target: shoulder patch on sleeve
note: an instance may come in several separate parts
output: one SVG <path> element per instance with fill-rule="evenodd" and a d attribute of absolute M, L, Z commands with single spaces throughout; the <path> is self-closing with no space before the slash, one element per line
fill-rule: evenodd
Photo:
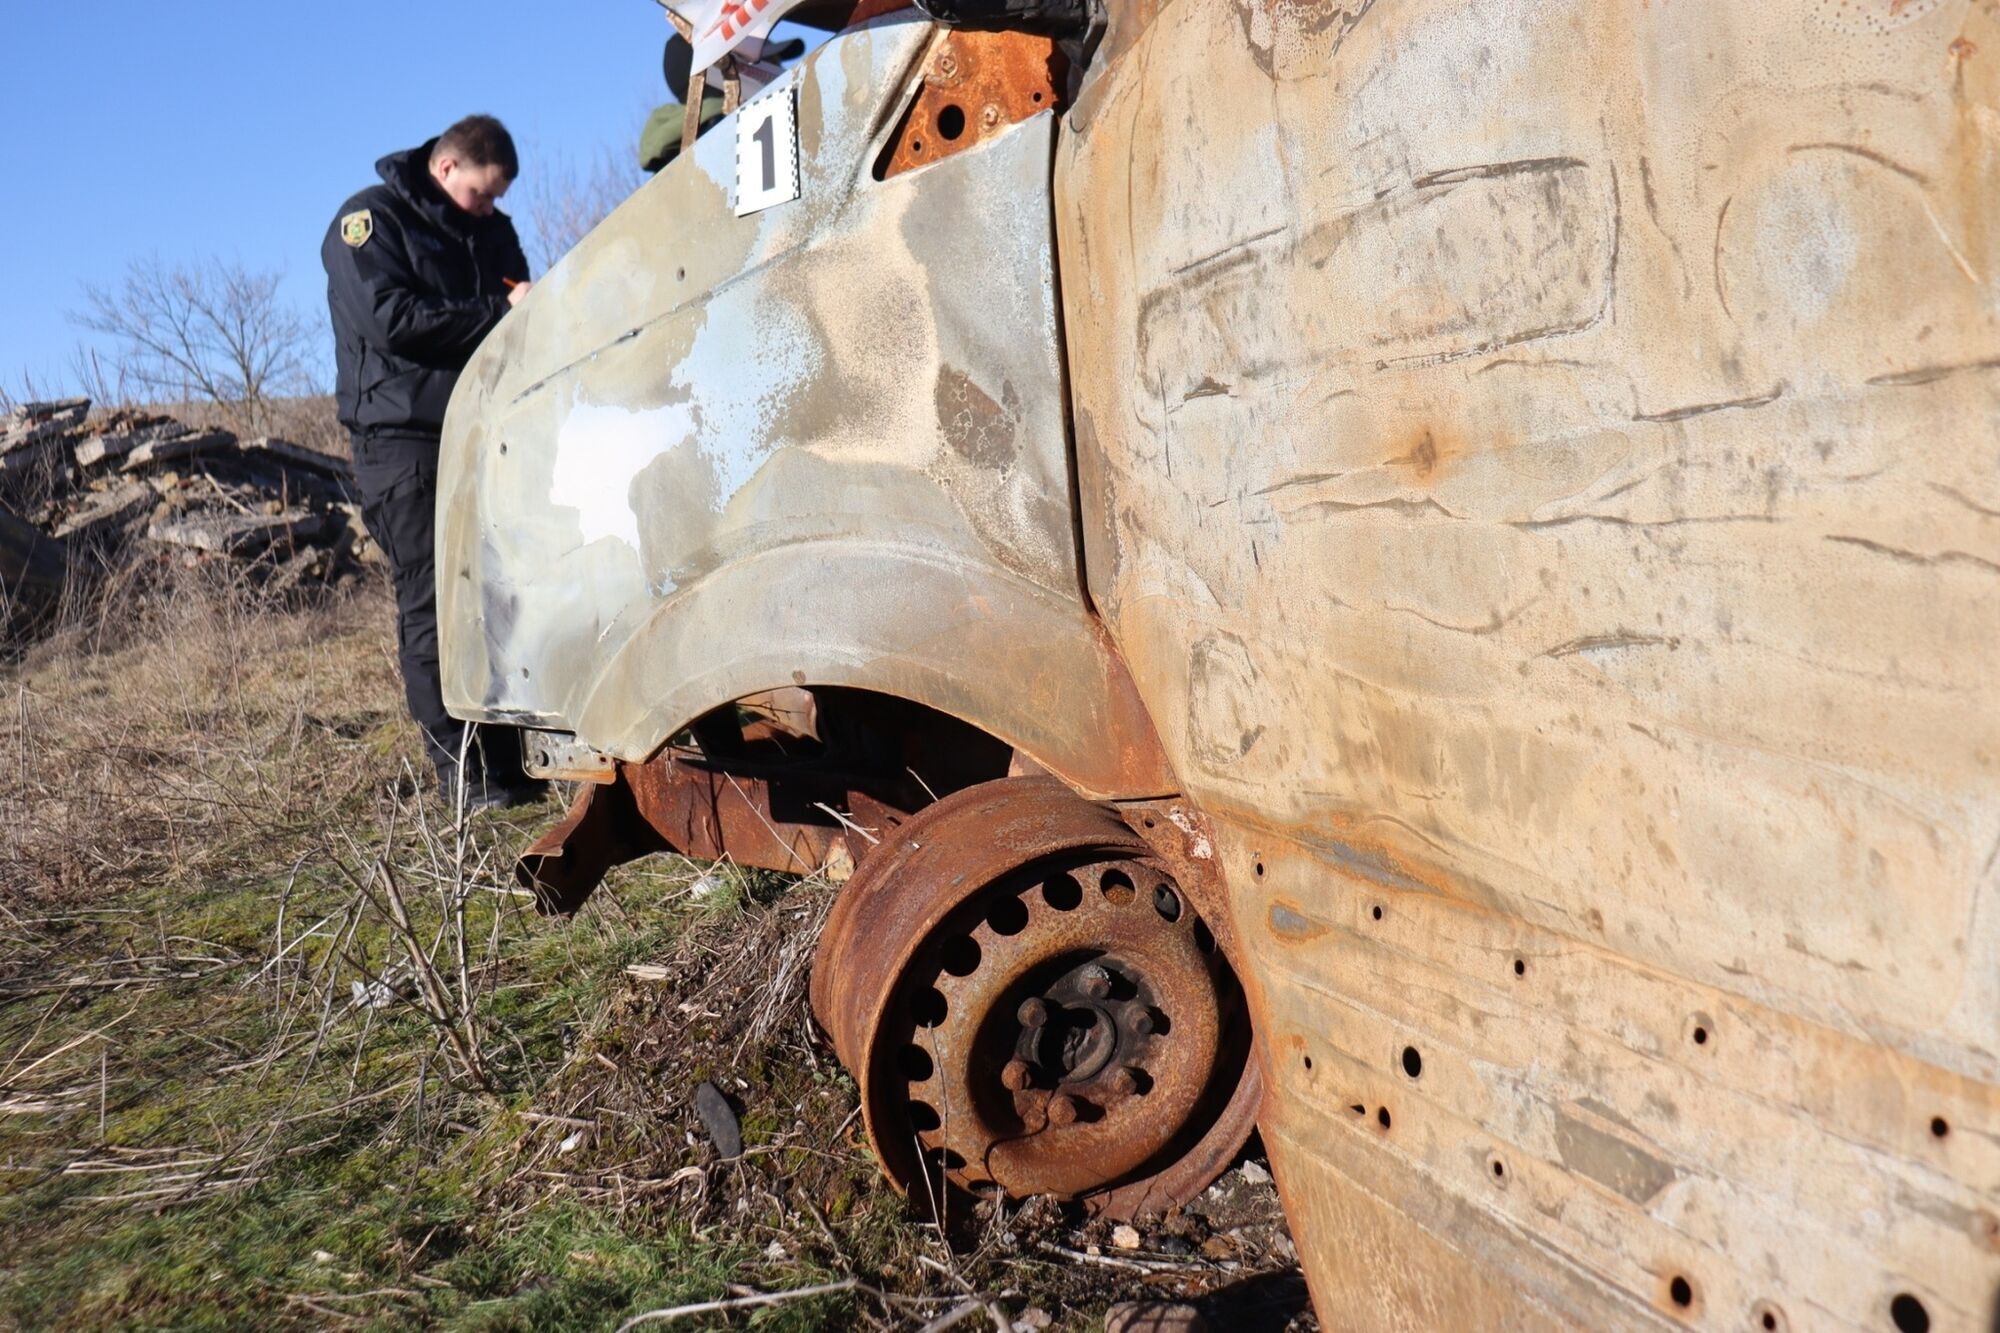
<path fill-rule="evenodd" d="M 361 248 L 372 236 L 373 229 L 372 214 L 370 210 L 364 209 L 345 215 L 340 222 L 340 232 L 342 240 L 351 248 Z"/>

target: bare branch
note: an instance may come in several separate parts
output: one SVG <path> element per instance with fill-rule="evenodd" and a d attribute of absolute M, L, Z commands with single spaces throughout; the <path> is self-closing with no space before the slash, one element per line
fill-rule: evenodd
<path fill-rule="evenodd" d="M 79 377 L 102 388 L 116 385 L 116 395 L 93 394 L 102 401 L 119 402 L 140 394 L 153 401 L 206 402 L 220 406 L 245 430 L 266 428 L 272 398 L 310 390 L 309 354 L 317 328 L 279 298 L 280 274 L 254 271 L 215 260 L 169 266 L 156 256 L 132 262 L 116 286 L 85 285 L 85 308 L 72 317 L 82 328 L 115 340 L 117 349 L 110 373 L 93 358 L 74 367 Z"/>
<path fill-rule="evenodd" d="M 637 164 L 604 148 L 588 166 L 582 167 L 567 157 L 557 157 L 540 163 L 524 187 L 526 209 L 521 219 L 530 258 L 537 272 L 545 272 L 647 180 Z"/>

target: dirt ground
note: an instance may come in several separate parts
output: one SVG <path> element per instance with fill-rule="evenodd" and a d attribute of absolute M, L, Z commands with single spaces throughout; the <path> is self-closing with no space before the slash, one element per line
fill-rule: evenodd
<path fill-rule="evenodd" d="M 138 607 L 72 625 L 0 673 L 0 1128 L 0 1327 L 289 1326 L 611 1327 L 648 1310 L 766 1296 L 772 1303 L 692 1316 L 697 1326 L 1096 1328 L 1114 1301 L 1190 1299 L 1221 1328 L 1314 1328 L 1269 1174 L 1254 1153 L 1193 1205 L 1132 1237 L 1043 1201 L 965 1211 L 942 1229 L 919 1219 L 881 1178 L 859 1130 L 854 1088 L 811 1023 L 805 967 L 834 891 L 827 885 L 662 858 L 622 869 L 574 921 L 539 919 L 512 889 L 511 856 L 557 815 L 558 804 L 464 822 L 416 781 L 414 734 L 401 716 L 385 595 L 372 586 L 308 607 L 273 608 L 193 574 Z M 705 1081 L 724 1094 L 744 1151 L 724 1161 L 694 1096 Z"/>

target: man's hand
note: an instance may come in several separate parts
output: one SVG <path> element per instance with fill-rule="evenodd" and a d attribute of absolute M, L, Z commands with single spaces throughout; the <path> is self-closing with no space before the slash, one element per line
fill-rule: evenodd
<path fill-rule="evenodd" d="M 533 286 L 532 281 L 517 281 L 511 280 L 506 280 L 508 288 L 508 299 L 510 308 L 517 305 L 526 296 Z"/>

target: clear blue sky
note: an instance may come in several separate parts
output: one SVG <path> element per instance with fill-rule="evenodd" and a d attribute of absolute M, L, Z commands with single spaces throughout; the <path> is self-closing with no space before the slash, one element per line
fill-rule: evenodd
<path fill-rule="evenodd" d="M 524 154 L 524 175 L 554 154 L 585 164 L 602 149 L 632 154 L 644 113 L 666 96 L 658 65 L 667 23 L 655 0 L 220 0 L 167 5 L 154 0 L 5 0 L 5 69 L 0 89 L 0 387 L 18 391 L 24 372 L 57 381 L 83 335 L 66 316 L 81 305 L 81 282 L 115 282 L 130 259 L 156 252 L 167 261 L 216 257 L 286 273 L 286 297 L 317 317 L 325 307 L 318 248 L 325 227 L 346 195 L 375 179 L 371 165 L 383 152 L 420 143 L 466 111 L 490 111 L 508 122 Z"/>

